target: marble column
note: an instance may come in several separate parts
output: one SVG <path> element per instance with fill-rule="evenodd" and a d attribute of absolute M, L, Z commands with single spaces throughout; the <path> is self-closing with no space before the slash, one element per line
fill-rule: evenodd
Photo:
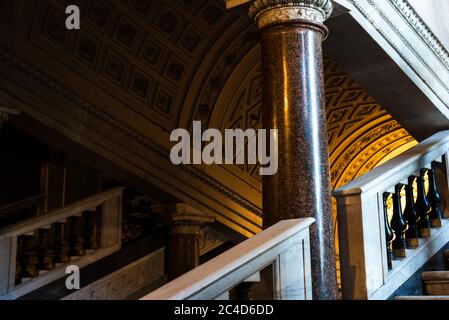
<path fill-rule="evenodd" d="M 199 265 L 200 255 L 200 230 L 205 224 L 213 222 L 214 218 L 204 214 L 194 208 L 184 204 L 176 204 L 172 205 L 158 205 L 152 207 L 153 212 L 165 213 L 169 220 L 169 235 L 167 253 L 166 257 L 167 259 L 166 267 L 168 271 L 168 279 L 172 280 L 193 269 Z"/>
<path fill-rule="evenodd" d="M 254 0 L 248 12 L 256 21 L 261 31 L 262 60 L 264 81 L 263 108 L 263 128 L 268 129 L 278 129 L 278 144 L 279 158 L 277 175 L 263 177 L 263 195 L 264 227 L 268 227 L 281 220 L 294 218 L 313 217 L 317 220 L 311 230 L 312 277 L 313 295 L 314 299 L 337 299 L 336 265 L 331 201 L 331 186 L 330 182 L 322 59 L 322 42 L 329 32 L 323 23 L 332 13 L 332 4 L 330 0 Z"/>

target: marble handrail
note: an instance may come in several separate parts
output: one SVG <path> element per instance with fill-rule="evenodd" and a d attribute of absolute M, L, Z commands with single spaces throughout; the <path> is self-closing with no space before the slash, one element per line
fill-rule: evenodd
<path fill-rule="evenodd" d="M 274 262 L 275 278 L 275 295 L 277 299 L 311 299 L 310 251 L 309 242 L 309 227 L 316 221 L 312 218 L 289 220 L 282 221 L 234 247 L 215 258 L 174 280 L 159 289 L 144 296 L 140 300 L 183 300 L 216 299 L 220 298 L 235 286 L 270 264 Z"/>
<path fill-rule="evenodd" d="M 425 140 L 418 145 L 340 188 L 334 191 L 333 195 L 337 201 L 337 216 L 338 222 L 342 292 L 344 299 L 387 299 L 427 261 L 443 246 L 449 241 L 449 223 L 442 221 L 442 226 L 431 230 L 431 234 L 429 238 L 419 240 L 419 247 L 413 250 L 406 249 L 405 257 L 393 261 L 392 269 L 388 269 L 388 263 L 383 202 L 383 192 L 393 192 L 396 184 L 408 184 L 408 176 L 419 176 L 420 168 L 432 168 L 432 163 L 437 169 L 438 186 L 441 197 L 440 207 L 445 216 L 449 217 L 449 187 L 448 183 L 449 153 L 449 131 L 442 131 Z"/>
<path fill-rule="evenodd" d="M 46 197 L 46 193 L 41 193 L 43 194 L 36 195 L 23 200 L 8 204 L 0 208 L 0 215 L 7 213 L 13 212 L 13 211 L 28 207 L 34 205 L 39 205 L 44 201 Z"/>
<path fill-rule="evenodd" d="M 19 236 L 50 225 L 53 223 L 63 220 L 69 217 L 79 215 L 86 211 L 104 203 L 109 200 L 117 197 L 122 194 L 123 188 L 115 188 L 94 195 L 60 208 L 50 211 L 44 215 L 33 217 L 7 227 L 0 229 L 0 240 L 1 240 L 15 236 Z"/>

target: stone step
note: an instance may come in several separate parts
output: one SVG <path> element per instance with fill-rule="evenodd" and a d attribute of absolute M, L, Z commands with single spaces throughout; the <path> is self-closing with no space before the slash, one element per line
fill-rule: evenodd
<path fill-rule="evenodd" d="M 423 272 L 422 275 L 424 290 L 426 294 L 436 296 L 449 295 L 449 271 L 429 271 L 427 272 Z"/>
<path fill-rule="evenodd" d="M 399 297 L 395 297 L 395 300 L 449 300 L 449 296 L 397 296 Z"/>

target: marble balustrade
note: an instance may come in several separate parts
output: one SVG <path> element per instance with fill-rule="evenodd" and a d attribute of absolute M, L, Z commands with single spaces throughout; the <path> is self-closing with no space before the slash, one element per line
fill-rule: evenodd
<path fill-rule="evenodd" d="M 239 284 L 246 281 L 269 265 L 273 263 L 274 277 L 274 298 L 286 300 L 312 300 L 312 290 L 309 228 L 316 221 L 312 218 L 285 220 L 278 223 L 211 260 L 181 276 L 162 287 L 142 297 L 141 300 L 192 300 L 227 299 L 229 291 Z"/>
<path fill-rule="evenodd" d="M 441 198 L 440 207 L 445 218 L 449 217 L 448 195 L 449 189 L 447 176 L 449 153 L 449 131 L 444 131 L 436 134 L 409 150 L 340 188 L 335 190 L 333 194 L 337 201 L 337 210 L 340 254 L 342 291 L 343 299 L 387 299 L 427 261 L 449 241 L 449 223 L 443 220 L 440 228 L 432 228 L 429 237 L 419 239 L 419 246 L 414 249 L 405 249 L 404 257 L 392 261 L 389 269 L 387 253 L 383 196 L 385 192 L 392 193 L 398 184 L 407 184 L 409 176 L 419 176 L 421 169 L 436 168 L 437 185 Z"/>
<path fill-rule="evenodd" d="M 89 197 L 43 214 L 0 229 L 0 279 L 0 300 L 16 299 L 53 281 L 66 276 L 66 266 L 74 263 L 79 269 L 121 249 L 122 203 L 122 196 L 123 188 L 114 188 Z M 24 243 L 33 239 L 38 239 L 40 254 L 46 259 L 41 259 L 40 263 L 48 264 L 47 253 L 53 249 L 56 256 L 55 246 L 50 247 L 47 238 L 41 239 L 43 235 L 48 236 L 55 231 L 53 241 L 57 238 L 62 241 L 59 227 L 70 220 L 68 231 L 70 235 L 66 237 L 71 246 L 71 250 L 76 249 L 82 256 L 68 253 L 69 257 L 39 271 L 36 275 L 25 278 L 23 276 L 26 272 L 19 272 L 19 280 L 17 276 L 16 267 L 18 262 L 23 259 L 29 260 L 29 252 L 23 252 Z M 84 218 L 91 213 L 96 215 L 90 227 L 95 228 L 84 234 L 77 227 L 76 239 L 71 235 L 74 221 Z M 84 236 L 84 243 L 82 247 L 78 240 Z M 94 241 L 96 247 L 90 247 Z M 95 229 L 95 240 L 92 233 Z M 28 265 L 29 261 L 21 266 Z M 59 233 L 56 237 L 56 229 Z"/>

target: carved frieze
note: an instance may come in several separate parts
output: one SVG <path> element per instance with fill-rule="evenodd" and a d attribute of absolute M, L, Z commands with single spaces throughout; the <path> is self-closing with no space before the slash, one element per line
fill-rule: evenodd
<path fill-rule="evenodd" d="M 159 279 L 164 276 L 164 258 L 165 250 L 162 248 L 154 252 L 101 279 L 78 290 L 62 299 L 63 300 L 123 300 L 142 289 L 147 287 Z"/>

